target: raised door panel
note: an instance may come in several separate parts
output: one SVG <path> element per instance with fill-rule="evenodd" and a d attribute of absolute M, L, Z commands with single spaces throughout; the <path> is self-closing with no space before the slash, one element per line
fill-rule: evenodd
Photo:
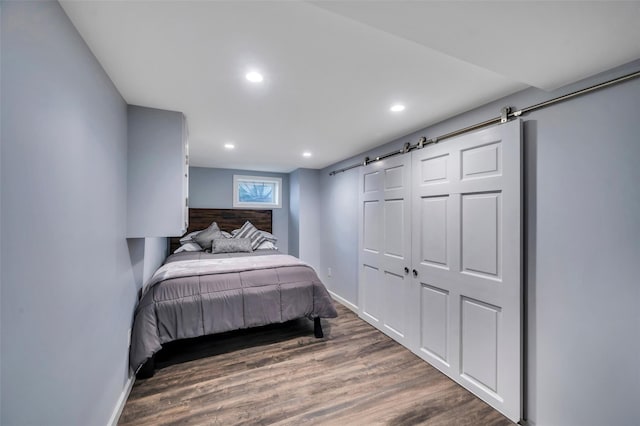
<path fill-rule="evenodd" d="M 363 202 L 363 227 L 364 231 L 363 240 L 363 250 L 372 253 L 378 254 L 381 250 L 383 238 L 380 226 L 380 222 L 382 217 L 381 205 L 380 201 L 374 200 L 376 201 L 367 201 Z"/>
<path fill-rule="evenodd" d="M 363 175 L 362 191 L 366 198 L 366 194 L 375 194 L 372 196 L 376 197 L 378 192 L 382 189 L 381 184 L 382 175 L 379 170 L 376 170 L 362 174 Z"/>
<path fill-rule="evenodd" d="M 491 279 L 500 279 L 501 249 L 501 195 L 498 191 L 492 193 L 468 194 L 462 195 L 462 222 L 461 226 L 462 242 L 461 264 L 463 273 L 480 275 Z"/>
<path fill-rule="evenodd" d="M 404 274 L 398 274 L 387 271 L 383 273 L 384 287 L 384 302 L 385 308 L 383 321 L 386 332 L 398 340 L 402 340 L 405 338 L 407 322 L 406 308 L 406 304 L 408 293 L 407 288 L 410 280 L 405 277 Z"/>
<path fill-rule="evenodd" d="M 461 180 L 490 177 L 500 175 L 502 170 L 501 166 L 502 160 L 501 150 L 502 148 L 501 141 L 496 141 L 491 143 L 485 144 L 461 151 L 461 156 L 462 162 L 461 169 Z"/>
<path fill-rule="evenodd" d="M 418 183 L 420 186 L 441 184 L 448 182 L 448 165 L 450 160 L 449 153 L 445 153 L 439 154 L 435 153 L 431 156 L 427 156 L 419 160 L 417 169 Z"/>
<path fill-rule="evenodd" d="M 405 236 L 403 231 L 405 223 L 405 200 L 401 199 L 395 200 L 385 200 L 384 205 L 384 255 L 390 257 L 401 260 L 407 256 L 405 242 Z"/>
<path fill-rule="evenodd" d="M 486 392 L 494 395 L 497 400 L 501 398 L 498 394 L 498 367 L 500 361 L 498 357 L 498 331 L 501 325 L 501 308 L 464 297 L 461 297 L 461 327 L 462 331 L 461 346 L 461 376 L 475 387 L 481 388 Z"/>
<path fill-rule="evenodd" d="M 362 314 L 366 316 L 369 322 L 378 323 L 383 316 L 384 306 L 384 299 L 383 290 L 380 278 L 380 269 L 371 265 L 363 264 L 361 271 L 361 281 L 364 288 L 362 292 L 361 305 Z"/>
<path fill-rule="evenodd" d="M 449 367 L 449 347 L 448 343 L 449 335 L 449 293 L 445 290 L 425 284 L 420 284 L 421 298 L 421 304 L 420 308 L 421 316 L 420 320 L 421 330 L 419 350 L 423 352 L 437 362 L 441 362 L 444 366 Z"/>
<path fill-rule="evenodd" d="M 405 184 L 404 171 L 404 165 L 399 165 L 385 168 L 384 173 L 384 187 L 385 191 L 396 189 L 400 189 L 404 188 Z"/>
<path fill-rule="evenodd" d="M 419 199 L 419 205 L 413 207 L 419 210 L 420 219 L 415 230 L 419 239 L 419 263 L 426 266 L 445 269 L 449 270 L 448 251 L 448 245 L 447 220 L 449 204 L 449 198 L 447 194 L 446 196 L 424 197 Z"/>

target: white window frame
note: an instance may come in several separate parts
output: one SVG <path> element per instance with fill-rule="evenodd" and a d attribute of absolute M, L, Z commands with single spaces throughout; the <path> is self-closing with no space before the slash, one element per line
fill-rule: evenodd
<path fill-rule="evenodd" d="M 234 175 L 233 178 L 233 208 L 282 208 L 282 179 L 276 177 L 256 176 Z M 275 195 L 276 203 L 253 203 L 240 201 L 239 196 L 239 184 L 246 181 L 257 182 L 262 182 L 271 184 L 275 184 Z"/>

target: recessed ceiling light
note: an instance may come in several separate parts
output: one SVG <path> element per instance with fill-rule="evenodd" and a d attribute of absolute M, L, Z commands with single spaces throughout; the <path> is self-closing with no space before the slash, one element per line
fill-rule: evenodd
<path fill-rule="evenodd" d="M 232 143 L 225 143 L 224 146 L 225 149 L 230 150 L 234 149 L 235 147 L 236 146 Z"/>
<path fill-rule="evenodd" d="M 305 157 L 311 157 L 312 155 L 312 153 L 308 151 L 304 151 L 302 155 Z"/>
<path fill-rule="evenodd" d="M 247 80 L 251 82 L 256 83 L 262 82 L 264 78 L 262 74 L 256 71 L 250 71 L 252 72 L 248 72 L 245 76 Z"/>
<path fill-rule="evenodd" d="M 395 104 L 391 106 L 390 111 L 395 112 L 400 112 L 404 110 L 405 110 L 405 106 L 401 104 Z"/>

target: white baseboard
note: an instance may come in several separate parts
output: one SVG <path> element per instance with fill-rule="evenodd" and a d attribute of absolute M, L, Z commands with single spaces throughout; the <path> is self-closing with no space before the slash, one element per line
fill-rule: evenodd
<path fill-rule="evenodd" d="M 132 388 L 135 381 L 135 374 L 132 374 L 127 381 L 123 390 L 118 400 L 107 425 L 108 426 L 117 426 L 117 424 L 121 415 L 127 400 Z"/>
<path fill-rule="evenodd" d="M 334 299 L 349 309 L 353 311 L 357 314 L 359 313 L 359 309 L 358 306 L 352 303 L 340 296 L 330 290 L 328 290 L 329 293 L 332 297 Z"/>

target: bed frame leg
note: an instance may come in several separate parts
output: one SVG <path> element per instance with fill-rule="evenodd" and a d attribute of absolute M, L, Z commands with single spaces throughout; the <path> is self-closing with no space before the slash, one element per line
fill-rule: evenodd
<path fill-rule="evenodd" d="M 321 323 L 321 319 L 319 317 L 315 317 L 314 320 L 314 336 L 317 338 L 323 338 L 324 336 Z"/>
<path fill-rule="evenodd" d="M 153 377 L 155 370 L 155 355 L 154 355 L 145 362 L 136 375 L 137 380 L 138 379 L 146 379 L 152 377 Z"/>

